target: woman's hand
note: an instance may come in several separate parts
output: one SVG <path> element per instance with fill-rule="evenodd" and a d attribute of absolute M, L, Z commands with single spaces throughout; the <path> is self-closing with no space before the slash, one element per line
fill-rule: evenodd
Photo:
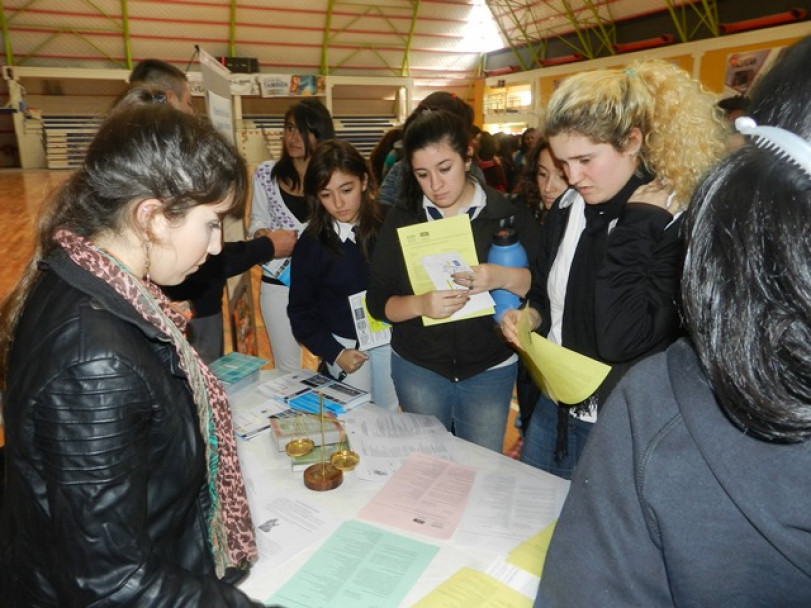
<path fill-rule="evenodd" d="M 674 198 L 674 193 L 664 188 L 662 184 L 656 179 L 646 184 L 638 187 L 634 192 L 629 199 L 629 203 L 645 203 L 659 207 L 668 211 L 672 214 L 673 210 L 678 209 L 678 205 Z"/>
<path fill-rule="evenodd" d="M 359 370 L 368 359 L 368 356 L 364 353 L 356 349 L 347 349 L 342 350 L 334 362 L 347 374 L 351 374 Z"/>
<path fill-rule="evenodd" d="M 469 299 L 469 292 L 464 290 L 436 290 L 421 295 L 420 298 L 421 315 L 436 319 L 444 319 L 448 318 L 463 307 Z"/>
<path fill-rule="evenodd" d="M 458 285 L 468 288 L 470 296 L 476 294 L 497 289 L 505 289 L 521 297 L 525 296 L 531 285 L 531 275 L 528 268 L 510 267 L 486 263 L 471 267 L 470 272 L 462 272 L 451 275 L 453 279 Z"/>
<path fill-rule="evenodd" d="M 254 237 L 258 237 L 263 236 L 268 238 L 273 242 L 274 248 L 274 258 L 282 258 L 290 256 L 297 241 L 298 232 L 294 230 L 277 229 L 272 231 L 266 228 L 255 230 Z"/>
<path fill-rule="evenodd" d="M 522 310 L 508 310 L 503 314 L 501 325 L 502 332 L 507 342 L 518 348 L 522 348 L 518 335 L 517 327 Z M 530 317 L 530 326 L 532 330 L 537 329 L 540 325 L 541 318 L 539 313 L 536 309 L 529 307 L 527 313 Z"/>
<path fill-rule="evenodd" d="M 482 265 L 473 266 L 469 272 L 462 272 L 451 275 L 455 283 L 469 289 L 469 295 L 475 295 L 483 292 L 501 288 L 502 286 L 498 284 L 498 273 L 494 270 L 500 267 L 489 264 L 480 264 Z"/>

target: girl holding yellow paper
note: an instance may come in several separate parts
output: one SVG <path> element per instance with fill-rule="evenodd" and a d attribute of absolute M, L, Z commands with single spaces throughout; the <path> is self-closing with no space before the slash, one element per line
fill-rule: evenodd
<path fill-rule="evenodd" d="M 457 289 L 434 289 L 417 295 L 409 278 L 398 228 L 467 215 L 478 260 L 486 260 L 494 232 L 512 217 L 520 240 L 532 261 L 538 249 L 539 229 L 525 206 L 515 205 L 500 193 L 467 176 L 465 165 L 470 156 L 470 130 L 461 118 L 443 110 L 422 112 L 410 117 L 404 131 L 404 159 L 407 169 L 404 197 L 390 209 L 373 254 L 368 302 L 371 315 L 392 322 L 392 375 L 401 407 L 406 412 L 436 415 L 455 435 L 501 453 L 516 373 L 517 356 L 501 337 L 490 313 L 439 323 L 424 323 L 422 318 L 446 321 L 466 304 L 468 296 L 495 289 L 506 289 L 523 297 L 531 285 L 530 271 L 525 268 L 508 268 L 491 264 L 472 264 L 470 269 L 453 275 Z"/>
<path fill-rule="evenodd" d="M 683 252 L 680 203 L 687 201 L 702 175 L 725 153 L 725 126 L 717 114 L 714 97 L 680 68 L 662 61 L 639 62 L 624 70 L 606 70 L 578 74 L 566 80 L 549 100 L 545 134 L 573 189 L 558 199 L 546 217 L 539 263 L 530 296 L 533 329 L 553 342 L 612 366 L 609 375 L 589 398 L 572 406 L 557 407 L 543 396 L 538 400 L 526 433 L 521 460 L 568 479 L 591 432 L 598 410 L 613 387 L 632 362 L 667 347 L 681 334 L 676 303 Z M 506 338 L 517 345 L 517 314 L 507 314 L 502 325 Z"/>

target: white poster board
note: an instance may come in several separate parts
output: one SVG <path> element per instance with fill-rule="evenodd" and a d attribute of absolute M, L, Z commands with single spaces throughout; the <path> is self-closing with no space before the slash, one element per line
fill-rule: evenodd
<path fill-rule="evenodd" d="M 231 92 L 230 71 L 204 50 L 200 48 L 200 63 L 203 82 L 206 92 L 207 112 L 213 126 L 231 143 L 235 143 L 233 110 Z"/>

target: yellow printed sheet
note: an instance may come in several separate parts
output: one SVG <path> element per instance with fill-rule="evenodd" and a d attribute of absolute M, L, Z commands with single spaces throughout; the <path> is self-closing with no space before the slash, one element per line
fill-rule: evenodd
<path fill-rule="evenodd" d="M 554 401 L 564 404 L 576 404 L 588 398 L 602 383 L 611 369 L 608 365 L 554 343 L 532 331 L 527 307 L 521 311 L 517 328 L 517 332 L 526 364 L 536 384 Z"/>
<path fill-rule="evenodd" d="M 421 600 L 415 604 L 415 608 L 531 608 L 533 601 L 505 584 L 488 575 L 469 568 L 462 568 Z"/>
<path fill-rule="evenodd" d="M 398 228 L 398 233 L 410 282 L 415 295 L 421 295 L 437 289 L 423 262 L 424 258 L 446 254 L 454 254 L 471 267 L 479 264 L 468 214 L 464 214 L 453 217 Z M 467 313 L 464 308 L 448 319 L 434 319 L 422 316 L 423 323 L 427 326 L 493 314 L 493 306 L 478 308 Z"/>

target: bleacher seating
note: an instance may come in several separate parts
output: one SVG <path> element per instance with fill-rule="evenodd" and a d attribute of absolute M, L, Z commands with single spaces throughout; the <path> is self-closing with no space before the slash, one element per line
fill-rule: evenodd
<path fill-rule="evenodd" d="M 73 169 L 79 166 L 99 126 L 101 118 L 96 116 L 49 115 L 42 118 L 47 164 L 49 169 Z M 350 142 L 367 158 L 376 144 L 385 133 L 397 124 L 395 116 L 335 116 L 334 120 L 337 137 Z M 260 131 L 271 158 L 279 158 L 281 152 L 283 129 L 283 116 L 244 116 L 242 131 Z"/>
<path fill-rule="evenodd" d="M 89 145 L 98 130 L 101 118 L 96 116 L 49 115 L 42 118 L 44 143 L 45 147 L 47 164 L 49 169 L 73 169 L 80 166 Z"/>
<path fill-rule="evenodd" d="M 386 132 L 397 124 L 395 116 L 334 116 L 336 136 L 353 144 L 364 156 L 368 157 L 375 145 Z M 245 130 L 261 130 L 272 158 L 280 158 L 283 129 L 283 116 L 267 116 L 253 115 L 244 117 L 243 124 Z"/>

